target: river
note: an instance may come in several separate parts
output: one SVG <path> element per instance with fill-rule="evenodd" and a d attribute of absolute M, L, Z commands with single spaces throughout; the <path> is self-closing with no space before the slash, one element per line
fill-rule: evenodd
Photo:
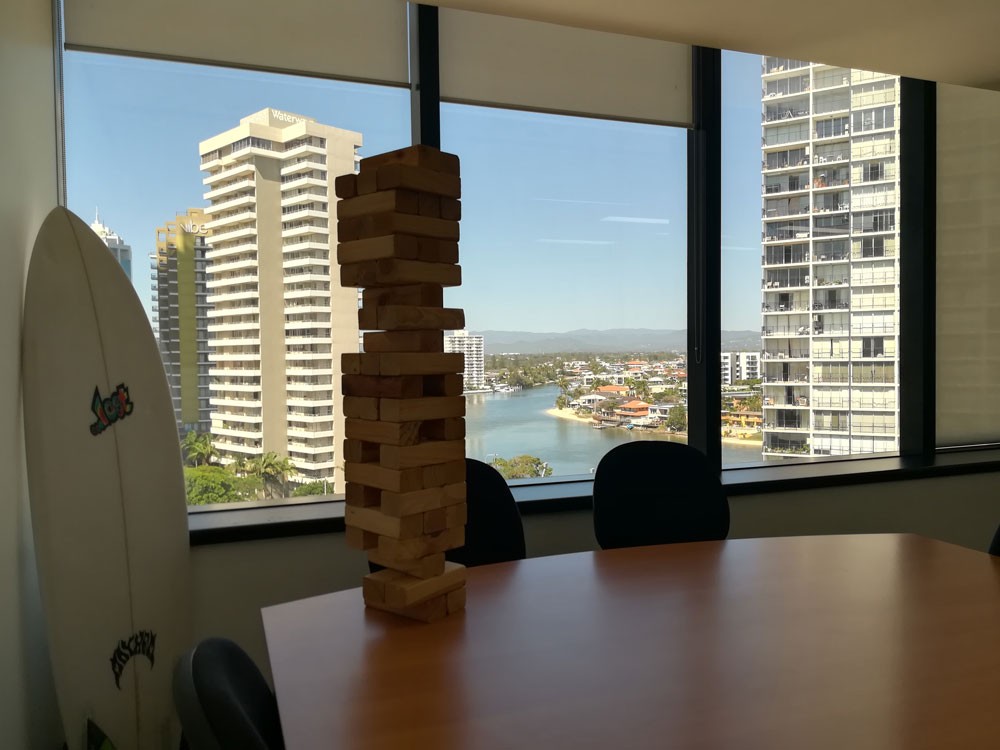
<path fill-rule="evenodd" d="M 584 424 L 547 415 L 545 411 L 553 407 L 559 390 L 556 385 L 526 389 L 508 394 L 484 393 L 466 395 L 467 456 L 489 462 L 494 454 L 507 458 L 523 454 L 536 456 L 549 463 L 555 475 L 589 474 L 602 456 L 616 445 L 636 439 L 648 438 L 649 434 L 641 430 L 606 429 L 598 430 Z M 762 461 L 760 446 L 723 443 L 723 460 L 725 465 L 756 463 Z"/>

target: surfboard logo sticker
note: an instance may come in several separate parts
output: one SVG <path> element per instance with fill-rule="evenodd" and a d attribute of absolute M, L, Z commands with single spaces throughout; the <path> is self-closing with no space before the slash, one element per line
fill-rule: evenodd
<path fill-rule="evenodd" d="M 139 630 L 126 640 L 120 640 L 110 659 L 111 666 L 117 688 L 121 690 L 120 681 L 126 666 L 133 656 L 145 656 L 149 661 L 151 669 L 154 665 L 155 659 L 156 633 L 148 630 Z"/>
<path fill-rule="evenodd" d="M 134 405 L 130 398 L 129 389 L 124 383 L 120 383 L 107 398 L 101 396 L 99 387 L 95 387 L 90 408 L 97 420 L 90 425 L 90 433 L 95 436 L 102 434 L 107 428 L 130 415 L 134 409 Z"/>

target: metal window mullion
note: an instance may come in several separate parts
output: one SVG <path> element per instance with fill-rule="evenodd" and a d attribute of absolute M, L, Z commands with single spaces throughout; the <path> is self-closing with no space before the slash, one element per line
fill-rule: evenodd
<path fill-rule="evenodd" d="M 440 148 L 441 140 L 438 10 L 436 6 L 410 4 L 410 74 L 412 143 Z"/>

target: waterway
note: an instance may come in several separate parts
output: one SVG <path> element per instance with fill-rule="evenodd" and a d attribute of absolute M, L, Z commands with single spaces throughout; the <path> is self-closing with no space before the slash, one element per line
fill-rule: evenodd
<path fill-rule="evenodd" d="M 532 388 L 506 394 L 488 393 L 466 395 L 467 455 L 488 462 L 495 455 L 506 458 L 524 454 L 536 456 L 549 463 L 555 475 L 590 474 L 603 455 L 616 445 L 638 439 L 650 439 L 650 433 L 642 430 L 596 429 L 588 425 L 547 415 L 545 411 L 553 407 L 559 391 L 556 385 Z M 725 465 L 756 463 L 762 461 L 760 443 L 746 445 L 723 443 L 723 461 Z"/>

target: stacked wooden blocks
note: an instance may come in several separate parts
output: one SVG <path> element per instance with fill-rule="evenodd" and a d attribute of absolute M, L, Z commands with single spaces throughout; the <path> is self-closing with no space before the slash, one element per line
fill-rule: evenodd
<path fill-rule="evenodd" d="M 342 355 L 345 424 L 346 528 L 348 544 L 366 550 L 371 561 L 386 568 L 363 578 L 365 605 L 430 622 L 465 607 L 465 568 L 445 560 L 445 550 L 463 546 L 466 519 L 463 373 L 464 355 L 443 351 L 443 331 L 464 328 L 463 310 L 443 308 L 443 287 L 460 285 L 462 269 L 457 265 L 460 207 L 459 158 L 428 147 L 416 146 L 363 159 L 359 173 L 336 178 L 339 251 L 342 286 L 363 288 L 359 324 L 364 333 L 364 353 Z"/>

